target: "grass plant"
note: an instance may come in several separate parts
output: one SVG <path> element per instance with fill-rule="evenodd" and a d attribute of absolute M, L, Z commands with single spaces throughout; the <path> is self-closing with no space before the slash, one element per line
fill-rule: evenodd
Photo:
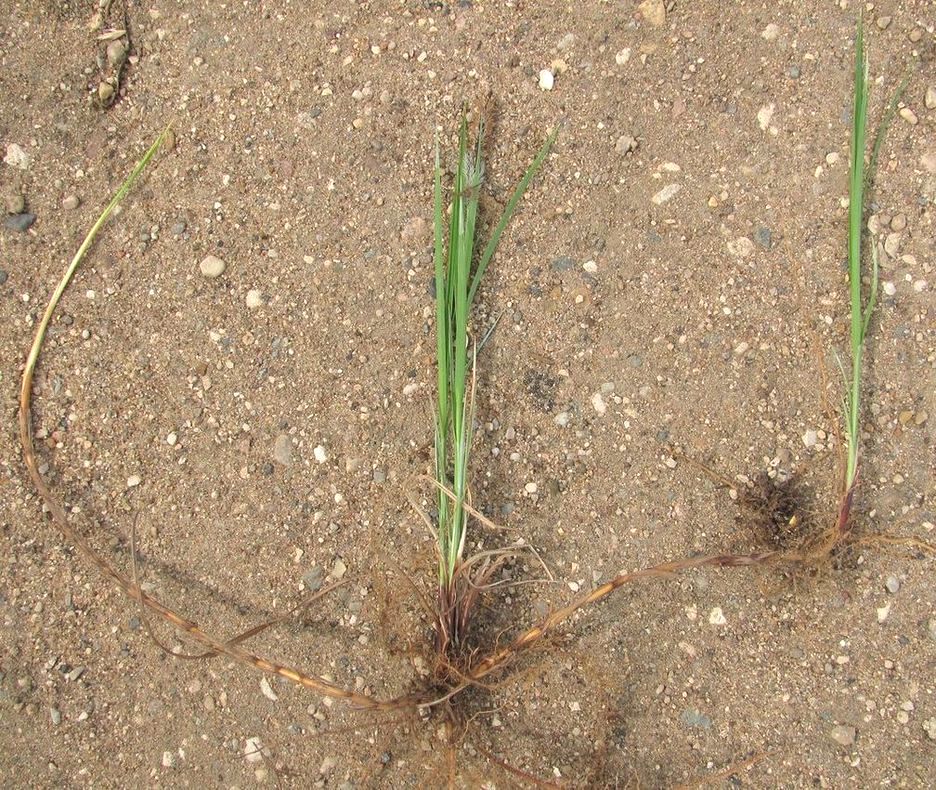
<path fill-rule="evenodd" d="M 435 149 L 434 186 L 434 256 L 438 382 L 435 409 L 435 477 L 438 507 L 437 533 L 439 560 L 439 583 L 437 636 L 441 652 L 458 643 L 467 620 L 469 596 L 459 597 L 459 582 L 465 573 L 464 552 L 470 511 L 469 468 L 474 412 L 476 344 L 470 337 L 470 311 L 484 274 L 498 246 L 501 237 L 531 181 L 544 162 L 556 138 L 557 129 L 546 140 L 514 190 L 480 255 L 476 255 L 480 192 L 484 177 L 484 116 L 479 120 L 474 142 L 470 143 L 467 113 L 463 112 L 459 130 L 457 156 L 447 224 L 443 207 L 442 168 L 438 140 Z M 448 227 L 447 249 L 445 235 L 446 223 Z"/>
<path fill-rule="evenodd" d="M 843 534 L 849 529 L 850 513 L 859 472 L 859 454 L 861 427 L 861 402 L 863 359 L 866 349 L 869 325 L 877 303 L 879 280 L 879 255 L 877 245 L 871 244 L 871 270 L 867 295 L 863 294 L 863 245 L 866 196 L 874 176 L 881 146 L 902 94 L 909 80 L 909 73 L 895 92 L 875 135 L 868 166 L 864 166 L 867 142 L 868 106 L 870 93 L 869 70 L 865 49 L 863 19 L 859 17 L 855 44 L 852 124 L 850 147 L 848 234 L 847 246 L 850 313 L 849 343 L 850 357 L 850 371 L 846 372 L 840 361 L 845 385 L 843 400 L 843 416 L 846 454 L 842 496 L 836 526 L 836 533 Z"/>

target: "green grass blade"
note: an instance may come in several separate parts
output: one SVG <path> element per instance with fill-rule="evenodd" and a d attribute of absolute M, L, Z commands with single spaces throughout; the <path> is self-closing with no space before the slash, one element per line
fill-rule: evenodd
<path fill-rule="evenodd" d="M 846 426 L 848 451 L 846 465 L 846 490 L 851 487 L 857 473 L 858 435 L 862 348 L 866 323 L 861 298 L 861 244 L 863 227 L 864 159 L 866 139 L 868 88 L 868 67 L 864 50 L 863 22 L 860 17 L 855 42 L 855 62 L 849 188 L 848 255 L 848 266 L 850 301 L 850 347 L 852 359 L 851 381 L 847 396 Z"/>
<path fill-rule="evenodd" d="M 876 132 L 868 165 L 865 178 L 866 191 L 869 191 L 876 174 L 881 147 L 892 122 L 898 111 L 898 105 L 908 86 L 916 65 L 915 61 L 908 68 L 900 84 L 894 93 Z"/>
<path fill-rule="evenodd" d="M 468 296 L 468 305 L 473 304 L 474 298 L 487 267 L 497 248 L 502 234 L 517 208 L 519 203 L 533 178 L 540 168 L 548 155 L 558 135 L 559 126 L 551 133 L 524 174 L 509 200 L 479 260 Z"/>

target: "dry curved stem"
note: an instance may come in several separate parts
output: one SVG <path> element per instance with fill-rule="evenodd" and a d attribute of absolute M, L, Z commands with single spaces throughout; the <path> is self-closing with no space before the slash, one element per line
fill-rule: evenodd
<path fill-rule="evenodd" d="M 116 584 L 124 593 L 214 655 L 223 655 L 261 671 L 278 675 L 327 697 L 343 700 L 358 708 L 376 710 L 393 710 L 418 704 L 422 698 L 415 696 L 404 696 L 396 699 L 382 700 L 344 688 L 321 678 L 292 669 L 245 650 L 233 641 L 220 639 L 202 630 L 198 625 L 143 591 L 138 584 L 114 567 L 89 544 L 69 523 L 64 508 L 48 487 L 40 471 L 32 434 L 31 413 L 34 374 L 48 326 L 69 283 L 102 226 L 142 173 L 169 133 L 168 127 L 156 140 L 120 187 L 88 233 L 55 289 L 36 330 L 25 364 L 20 390 L 18 423 L 24 461 L 30 476 L 56 527 L 104 576 Z"/>
<path fill-rule="evenodd" d="M 626 584 L 647 578 L 670 578 L 680 572 L 705 566 L 726 567 L 746 567 L 764 564 L 786 558 L 779 551 L 769 551 L 747 555 L 720 554 L 663 563 L 636 571 L 619 575 L 547 616 L 539 623 L 521 634 L 506 646 L 490 654 L 475 664 L 467 674 L 472 683 L 482 679 L 493 672 L 500 670 L 518 655 L 532 647 L 580 609 L 599 602 Z"/>

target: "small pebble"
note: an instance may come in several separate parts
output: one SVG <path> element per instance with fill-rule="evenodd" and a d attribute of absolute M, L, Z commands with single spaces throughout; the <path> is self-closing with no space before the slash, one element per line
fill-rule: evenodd
<path fill-rule="evenodd" d="M 777 25 L 773 23 L 769 23 L 761 33 L 761 37 L 767 41 L 772 41 L 776 40 L 779 34 L 779 29 Z"/>
<path fill-rule="evenodd" d="M 0 285 L 2 285 L 6 283 L 8 279 L 8 273 L 4 270 L 0 269 Z"/>
<path fill-rule="evenodd" d="M 899 591 L 900 587 L 900 581 L 895 575 L 891 575 L 887 577 L 885 583 L 885 587 L 890 594 L 895 594 Z"/>
<path fill-rule="evenodd" d="M 593 259 L 585 262 L 582 266 L 583 270 L 587 273 L 592 274 L 596 273 L 598 269 L 597 263 Z"/>
<path fill-rule="evenodd" d="M 787 76 L 792 79 L 799 79 L 801 72 L 800 66 L 794 64 L 789 66 L 786 71 Z"/>
<path fill-rule="evenodd" d="M 900 108 L 899 115 L 906 121 L 911 125 L 915 125 L 919 122 L 917 116 L 913 110 L 908 107 Z"/>
<path fill-rule="evenodd" d="M 111 102 L 114 96 L 115 91 L 113 85 L 105 81 L 99 83 L 97 92 L 100 103 L 105 105 Z"/>
<path fill-rule="evenodd" d="M 200 261 L 199 268 L 201 273 L 205 278 L 214 279 L 218 277 L 225 271 L 226 265 L 224 261 L 213 255 L 208 255 Z"/>
<path fill-rule="evenodd" d="M 317 463 L 321 464 L 326 462 L 327 458 L 327 453 L 323 445 L 317 445 L 313 451 L 313 455 Z"/>
<path fill-rule="evenodd" d="M 141 481 L 141 477 L 138 475 L 132 475 L 127 478 L 126 484 L 128 488 L 132 488 L 140 485 Z"/>
<path fill-rule="evenodd" d="M 805 447 L 810 448 L 815 446 L 817 442 L 817 432 L 813 429 L 808 429 L 802 436 L 802 440 Z"/>
<path fill-rule="evenodd" d="M 36 215 L 32 213 L 22 213 L 8 216 L 3 219 L 3 225 L 5 228 L 19 232 L 26 232 L 32 226 L 36 219 Z"/>
<path fill-rule="evenodd" d="M 927 109 L 936 109 L 936 87 L 932 86 L 928 86 L 925 93 L 925 98 L 924 102 Z"/>
<path fill-rule="evenodd" d="M 290 466 L 292 463 L 292 443 L 289 435 L 284 433 L 277 436 L 274 441 L 274 445 L 272 453 L 273 460 L 284 466 Z"/>
<path fill-rule="evenodd" d="M 567 256 L 561 256 L 552 261 L 551 268 L 555 271 L 565 271 L 570 270 L 574 267 L 574 263 L 573 259 Z"/>
<path fill-rule="evenodd" d="M 52 724 L 57 726 L 61 723 L 62 719 L 62 715 L 60 710 L 54 707 L 50 711 L 50 716 Z"/>
<path fill-rule="evenodd" d="M 261 306 L 263 302 L 262 294 L 260 290 L 256 289 L 252 289 L 248 291 L 245 300 L 246 306 L 251 309 Z"/>
<path fill-rule="evenodd" d="M 772 240 L 771 229 L 762 226 L 755 229 L 754 234 L 754 241 L 763 248 L 768 250 L 771 248 Z"/>
<path fill-rule="evenodd" d="M 379 484 L 383 484 L 386 480 L 386 472 L 379 468 L 373 469 L 372 478 L 373 482 Z"/>
<path fill-rule="evenodd" d="M 936 717 L 926 720 L 922 725 L 925 732 L 928 738 L 933 741 L 936 741 Z"/>
<path fill-rule="evenodd" d="M 750 257 L 755 251 L 755 245 L 749 238 L 742 236 L 727 242 L 727 247 L 729 251 L 733 256 L 743 258 Z"/>
<path fill-rule="evenodd" d="M 907 225 L 907 218 L 905 214 L 900 213 L 897 214 L 891 219 L 890 226 L 893 231 L 898 232 L 904 230 Z"/>
<path fill-rule="evenodd" d="M 121 66 L 126 58 L 127 52 L 126 44 L 120 39 L 116 39 L 108 44 L 106 51 L 107 62 L 114 68 Z"/>
<path fill-rule="evenodd" d="M 62 207 L 67 210 L 73 210 L 77 208 L 80 204 L 80 200 L 75 194 L 70 194 L 63 199 L 62 203 Z"/>
<path fill-rule="evenodd" d="M 568 411 L 563 411 L 556 415 L 554 419 L 554 423 L 559 427 L 563 427 L 567 426 L 570 420 L 570 415 Z"/>
<path fill-rule="evenodd" d="M 896 257 L 899 251 L 901 240 L 901 234 L 894 232 L 887 234 L 884 245 L 884 249 L 887 255 L 892 258 Z"/>
<path fill-rule="evenodd" d="M 164 768 L 171 768 L 175 767 L 177 763 L 177 759 L 175 753 L 167 750 L 163 752 L 162 757 L 161 763 Z"/>
<path fill-rule="evenodd" d="M 10 166 L 23 170 L 28 169 L 31 159 L 30 155 L 19 145 L 15 143 L 11 143 L 6 146 L 6 152 L 3 161 Z"/>
<path fill-rule="evenodd" d="M 775 105 L 771 103 L 761 107 L 756 116 L 758 125 L 760 129 L 765 131 L 769 128 L 775 109 Z"/>
<path fill-rule="evenodd" d="M 631 48 L 624 48 L 615 54 L 615 63 L 620 66 L 626 65 L 629 61 L 631 56 Z"/>
<path fill-rule="evenodd" d="M 842 746 L 851 746 L 854 742 L 857 734 L 854 727 L 839 725 L 832 728 L 830 733 L 830 737 Z"/>
<path fill-rule="evenodd" d="M 666 20 L 666 5 L 663 0 L 643 0 L 638 6 L 638 10 L 645 21 L 654 27 L 660 27 L 664 25 Z"/>
<path fill-rule="evenodd" d="M 924 153 L 920 158 L 920 162 L 924 170 L 930 173 L 936 173 L 936 150 L 935 150 Z"/>
<path fill-rule="evenodd" d="M 545 91 L 551 91 L 554 86 L 554 74 L 548 69 L 544 69 L 539 72 L 538 84 L 540 88 Z"/>
<path fill-rule="evenodd" d="M 263 695 L 268 699 L 274 702 L 278 701 L 278 695 L 273 690 L 269 682 L 265 676 L 260 681 L 260 688 Z"/>
<path fill-rule="evenodd" d="M 403 242 L 414 246 L 418 246 L 428 239 L 429 234 L 427 224 L 424 218 L 420 216 L 414 216 L 407 221 L 403 226 L 400 232 L 400 237 Z"/>
<path fill-rule="evenodd" d="M 263 761 L 263 755 L 264 745 L 259 737 L 248 737 L 245 742 L 244 753 L 246 762 L 251 763 L 257 763 Z"/>
<path fill-rule="evenodd" d="M 629 135 L 620 135 L 615 144 L 615 151 L 619 154 L 624 155 L 637 150 L 639 144 L 636 138 Z"/>
<path fill-rule="evenodd" d="M 716 626 L 722 626 L 727 624 L 727 620 L 721 608 L 722 607 L 714 607 L 709 614 L 709 623 Z"/>
<path fill-rule="evenodd" d="M 655 205 L 660 205 L 672 199 L 681 189 L 681 185 L 677 183 L 665 185 L 661 190 L 654 194 L 651 200 Z"/>
<path fill-rule="evenodd" d="M 885 30 L 889 27 L 892 21 L 892 17 L 888 15 L 886 16 L 882 16 L 877 18 L 876 23 L 877 27 L 881 30 Z"/>
<path fill-rule="evenodd" d="M 534 482 L 530 482 L 524 485 L 525 491 L 530 494 L 535 494 L 538 490 L 538 485 Z"/>
<path fill-rule="evenodd" d="M 171 225 L 170 232 L 175 236 L 179 236 L 183 235 L 187 227 L 186 223 L 180 220 Z"/>
<path fill-rule="evenodd" d="M 166 437 L 167 444 L 171 446 L 175 446 L 177 442 L 178 438 L 177 434 L 174 432 L 170 432 Z"/>
<path fill-rule="evenodd" d="M 340 581 L 347 572 L 347 568 L 344 562 L 339 558 L 335 560 L 330 576 L 337 581 Z"/>
<path fill-rule="evenodd" d="M 600 415 L 604 415 L 607 410 L 607 406 L 601 393 L 596 391 L 591 398 L 591 403 L 595 411 Z"/>
<path fill-rule="evenodd" d="M 302 580 L 308 590 L 315 592 L 321 588 L 324 578 L 324 573 L 321 567 L 318 566 L 314 566 L 302 576 Z"/>

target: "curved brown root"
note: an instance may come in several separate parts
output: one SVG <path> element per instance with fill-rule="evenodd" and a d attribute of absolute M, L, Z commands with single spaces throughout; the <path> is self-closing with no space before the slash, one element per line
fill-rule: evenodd
<path fill-rule="evenodd" d="M 407 696 L 389 700 L 379 700 L 367 695 L 346 689 L 323 679 L 282 665 L 243 649 L 237 643 L 256 632 L 254 628 L 231 641 L 220 639 L 202 630 L 198 625 L 143 591 L 140 586 L 118 570 L 92 548 L 70 525 L 63 507 L 48 487 L 39 469 L 32 433 L 31 412 L 34 372 L 43 344 L 47 328 L 67 286 L 102 225 L 142 172 L 167 135 L 168 128 L 156 141 L 120 188 L 88 234 L 55 289 L 38 325 L 25 364 L 20 390 L 18 423 L 24 461 L 30 476 L 56 527 L 104 576 L 112 581 L 129 597 L 200 645 L 208 654 L 225 656 L 261 671 L 278 675 L 327 697 L 344 700 L 358 708 L 385 711 L 421 704 L 421 697 Z"/>

